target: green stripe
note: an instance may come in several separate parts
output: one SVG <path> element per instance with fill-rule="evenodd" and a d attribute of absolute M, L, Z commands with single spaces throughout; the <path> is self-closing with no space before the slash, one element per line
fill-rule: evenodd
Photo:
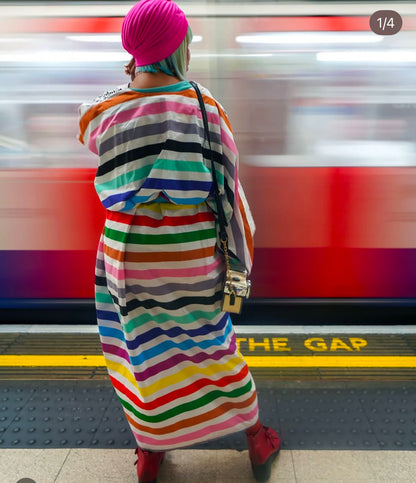
<path fill-rule="evenodd" d="M 213 401 L 222 397 L 226 397 L 229 399 L 237 398 L 251 391 L 252 387 L 252 383 L 250 379 L 246 385 L 235 389 L 229 392 L 227 392 L 220 390 L 215 390 L 194 401 L 188 402 L 166 411 L 155 416 L 149 416 L 140 412 L 128 402 L 124 400 L 120 396 L 120 401 L 125 408 L 134 414 L 137 418 L 150 423 L 159 423 L 184 413 L 189 412 L 207 405 Z"/>
<path fill-rule="evenodd" d="M 195 322 L 201 319 L 212 320 L 220 313 L 220 307 L 212 311 L 196 311 L 183 315 L 176 316 L 166 312 L 155 315 L 153 314 L 145 313 L 131 320 L 125 324 L 122 324 L 124 333 L 131 333 L 140 326 L 150 322 L 161 324 L 168 322 L 173 321 L 181 325 Z"/>
<path fill-rule="evenodd" d="M 215 319 L 220 312 L 220 307 L 212 311 L 195 311 L 185 315 L 177 316 L 171 315 L 166 313 L 162 313 L 157 315 L 146 313 L 136 317 L 125 324 L 123 324 L 123 331 L 126 333 L 130 333 L 135 330 L 140 326 L 147 324 L 145 323 L 153 322 L 161 324 L 170 321 L 174 321 L 180 324 L 185 324 L 192 323 L 201 319 L 209 321 Z M 109 304 L 113 305 L 114 301 L 109 293 L 96 292 L 95 295 L 96 302 L 104 304 Z"/>
<path fill-rule="evenodd" d="M 185 172 L 203 173 L 211 175 L 211 171 L 202 163 L 198 162 L 161 159 L 154 164 L 150 164 L 134 170 L 124 173 L 105 183 L 96 183 L 95 188 L 98 194 L 104 191 L 119 189 L 127 185 L 144 179 L 148 177 L 152 169 L 158 170 Z M 216 170 L 216 175 L 219 186 L 224 186 L 224 175 Z"/>
<path fill-rule="evenodd" d="M 210 170 L 202 163 L 199 161 L 188 161 L 178 160 L 162 159 L 158 159 L 154 166 L 154 169 L 158 169 L 170 171 L 190 172 L 203 173 L 211 174 Z"/>
<path fill-rule="evenodd" d="M 223 173 L 222 173 L 217 170 L 215 170 L 216 174 L 216 178 L 219 186 L 222 187 L 224 186 L 224 178 L 225 178 Z"/>
<path fill-rule="evenodd" d="M 167 92 L 179 92 L 185 90 L 186 90 L 192 87 L 190 83 L 186 80 L 173 84 L 165 86 L 148 88 L 136 89 L 138 88 L 129 88 L 132 90 L 138 92 L 156 92 L 160 93 Z"/>
<path fill-rule="evenodd" d="M 117 177 L 109 181 L 104 183 L 96 184 L 95 188 L 98 194 L 106 190 L 113 190 L 118 189 L 130 183 L 133 183 L 139 180 L 147 178 L 153 166 L 152 162 L 151 164 L 143 166 L 140 168 L 124 173 Z"/>
<path fill-rule="evenodd" d="M 108 293 L 103 293 L 97 292 L 96 291 L 95 296 L 96 301 L 105 304 L 113 304 L 113 300 L 110 294 Z"/>
<path fill-rule="evenodd" d="M 106 237 L 119 242 L 124 242 L 139 245 L 153 245 L 176 244 L 187 243 L 201 240 L 216 239 L 216 233 L 215 226 L 207 229 L 175 234 L 141 234 L 129 233 L 127 237 L 125 232 L 121 232 L 117 230 L 111 229 L 106 227 L 104 232 Z"/>

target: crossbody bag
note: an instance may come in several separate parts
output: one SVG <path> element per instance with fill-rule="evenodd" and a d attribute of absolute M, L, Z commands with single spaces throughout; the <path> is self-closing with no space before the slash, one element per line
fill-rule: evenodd
<path fill-rule="evenodd" d="M 195 90 L 197 95 L 201 111 L 204 125 L 204 137 L 207 139 L 209 147 L 213 184 L 214 198 L 217 209 L 217 217 L 219 229 L 219 242 L 223 252 L 225 263 L 225 277 L 223 291 L 222 309 L 224 312 L 241 313 L 243 300 L 249 297 L 251 288 L 251 282 L 247 279 L 248 274 L 246 270 L 239 270 L 231 269 L 230 258 L 228 247 L 228 239 L 226 231 L 227 224 L 223 207 L 220 196 L 214 161 L 214 157 L 212 149 L 209 129 L 205 105 L 200 91 L 198 85 L 192 81 L 190 83 Z"/>

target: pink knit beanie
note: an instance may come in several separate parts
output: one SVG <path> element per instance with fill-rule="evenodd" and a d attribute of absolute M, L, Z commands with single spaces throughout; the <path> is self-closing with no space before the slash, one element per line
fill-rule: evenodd
<path fill-rule="evenodd" d="M 163 60 L 175 52 L 185 38 L 188 30 L 188 22 L 183 11 L 172 0 L 141 0 L 133 6 L 124 19 L 121 32 L 123 48 L 134 57 L 136 61 L 136 66 L 140 66 L 152 64 Z"/>

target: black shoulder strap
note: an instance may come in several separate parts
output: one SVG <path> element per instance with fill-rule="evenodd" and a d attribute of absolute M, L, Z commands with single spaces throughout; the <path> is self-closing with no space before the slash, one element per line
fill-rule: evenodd
<path fill-rule="evenodd" d="M 220 239 L 223 241 L 227 241 L 227 236 L 225 228 L 227 224 L 222 203 L 221 201 L 215 167 L 214 162 L 214 157 L 211 145 L 210 133 L 208 123 L 206 111 L 204 102 L 200 91 L 198 86 L 195 82 L 191 81 L 189 82 L 195 90 L 198 98 L 202 115 L 204 126 L 204 135 L 208 141 L 210 153 L 212 175 L 213 179 L 214 197 L 216 202 L 219 228 Z"/>

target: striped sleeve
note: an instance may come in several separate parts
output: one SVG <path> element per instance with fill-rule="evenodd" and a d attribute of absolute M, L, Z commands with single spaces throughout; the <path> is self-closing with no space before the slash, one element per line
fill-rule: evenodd
<path fill-rule="evenodd" d="M 250 274 L 252 268 L 254 248 L 253 238 L 255 230 L 255 225 L 243 188 L 239 180 L 239 161 L 238 150 L 234 141 L 232 130 L 229 120 L 221 105 L 217 103 L 217 108 L 219 113 L 222 150 L 222 159 L 221 163 L 224 167 L 224 190 L 222 194 L 222 199 L 228 223 L 226 228 L 228 240 L 228 246 L 229 250 L 236 258 L 236 264 L 242 265 Z"/>
<path fill-rule="evenodd" d="M 120 96 L 121 93 L 127 93 L 128 98 L 127 85 L 123 85 L 107 91 L 97 98 L 90 102 L 84 103 L 78 108 L 79 119 L 80 117 L 78 140 L 88 148 L 93 154 L 98 154 L 98 148 L 96 142 L 96 136 L 92 136 L 101 121 L 101 115 L 113 106 L 125 102 L 126 96 Z"/>

